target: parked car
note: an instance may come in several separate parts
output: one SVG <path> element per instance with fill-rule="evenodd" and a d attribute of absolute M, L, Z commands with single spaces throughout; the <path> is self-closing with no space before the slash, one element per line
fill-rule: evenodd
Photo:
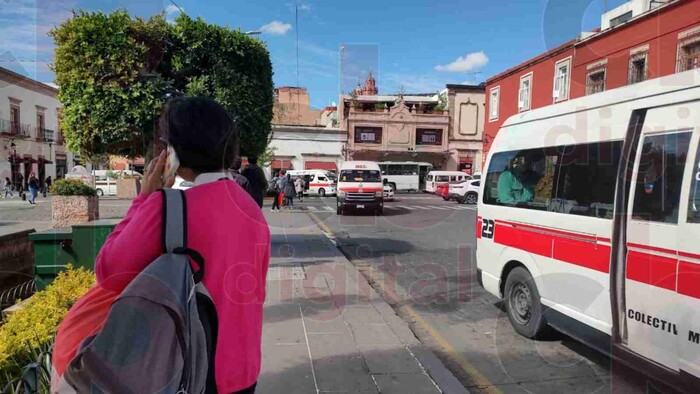
<path fill-rule="evenodd" d="M 435 195 L 440 196 L 446 201 L 450 201 L 449 192 L 449 183 L 447 182 L 441 182 L 436 185 L 435 190 Z"/>
<path fill-rule="evenodd" d="M 384 199 L 385 201 L 394 199 L 394 189 L 389 185 L 387 184 L 383 186 L 383 191 Z"/>
<path fill-rule="evenodd" d="M 478 201 L 478 197 L 480 182 L 480 180 L 466 180 L 468 181 L 450 183 L 449 188 L 449 198 L 454 199 L 461 204 L 467 203 L 468 204 L 476 204 Z"/>

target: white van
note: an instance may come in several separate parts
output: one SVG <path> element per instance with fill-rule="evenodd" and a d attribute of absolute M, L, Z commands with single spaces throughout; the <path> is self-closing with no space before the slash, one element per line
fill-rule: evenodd
<path fill-rule="evenodd" d="M 337 207 L 337 214 L 341 215 L 345 213 L 346 208 L 353 208 L 373 211 L 380 216 L 383 212 L 383 188 L 382 177 L 379 165 L 375 162 L 365 161 L 347 161 L 341 167 L 338 182 Z"/>
<path fill-rule="evenodd" d="M 327 195 L 336 195 L 336 187 L 337 177 L 332 172 L 325 170 L 318 170 L 311 169 L 307 170 L 288 170 L 287 173 L 293 178 L 302 176 L 305 181 L 306 185 L 304 193 L 308 195 L 317 195 L 324 197 Z"/>
<path fill-rule="evenodd" d="M 132 170 L 94 170 L 93 173 L 97 195 L 100 196 L 111 195 L 109 196 L 117 195 L 117 179 L 124 175 L 133 176 L 139 179 L 143 178 L 142 174 Z"/>
<path fill-rule="evenodd" d="M 434 193 L 436 189 L 437 184 L 469 180 L 473 178 L 464 172 L 460 171 L 430 171 L 426 178 L 426 184 L 425 191 L 430 193 Z"/>
<path fill-rule="evenodd" d="M 694 70 L 659 78 L 518 114 L 507 119 L 494 139 L 481 182 L 476 229 L 477 281 L 489 292 L 502 299 L 513 328 L 524 337 L 535 338 L 550 326 L 683 391 L 698 392 L 700 373 L 700 199 L 700 72 Z"/>

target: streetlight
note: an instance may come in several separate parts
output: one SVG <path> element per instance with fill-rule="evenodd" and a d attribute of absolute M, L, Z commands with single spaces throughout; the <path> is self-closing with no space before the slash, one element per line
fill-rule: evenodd
<path fill-rule="evenodd" d="M 248 31 L 243 34 L 250 35 L 258 35 L 262 33 L 261 31 L 257 30 L 251 30 L 253 31 Z"/>

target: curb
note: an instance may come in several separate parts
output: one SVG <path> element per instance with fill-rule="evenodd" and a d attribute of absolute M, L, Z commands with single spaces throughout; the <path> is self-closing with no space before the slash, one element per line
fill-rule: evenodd
<path fill-rule="evenodd" d="M 312 211 L 307 211 L 308 215 L 326 237 L 335 247 L 338 253 L 347 263 L 347 269 L 354 270 L 358 277 L 364 278 L 372 289 L 378 294 L 381 301 L 374 304 L 376 309 L 409 351 L 442 392 L 446 394 L 469 394 L 469 392 L 455 376 L 435 354 L 430 348 L 420 342 L 410 323 L 404 320 L 394 308 L 395 302 L 386 298 L 392 298 L 373 277 L 370 271 L 370 265 L 348 259 L 339 246 L 332 232 Z"/>

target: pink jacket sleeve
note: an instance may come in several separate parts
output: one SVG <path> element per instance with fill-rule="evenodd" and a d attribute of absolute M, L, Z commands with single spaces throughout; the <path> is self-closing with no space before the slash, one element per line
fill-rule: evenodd
<path fill-rule="evenodd" d="M 162 195 L 159 191 L 148 195 L 139 195 L 133 202 L 125 217 L 108 237 L 97 257 L 95 264 L 95 270 L 98 283 L 103 286 L 110 289 L 120 291 L 125 288 L 132 279 L 149 264 L 162 254 Z"/>

